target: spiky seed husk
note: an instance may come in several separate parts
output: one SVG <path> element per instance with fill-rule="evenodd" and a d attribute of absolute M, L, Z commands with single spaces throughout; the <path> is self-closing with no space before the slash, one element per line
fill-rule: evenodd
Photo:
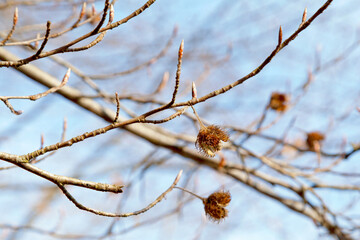
<path fill-rule="evenodd" d="M 223 130 L 219 127 L 214 125 L 209 125 L 211 126 L 203 127 L 201 128 L 197 136 L 197 141 L 196 139 L 195 145 L 200 152 L 207 156 L 214 157 L 216 152 L 221 150 L 222 146 L 221 142 L 227 142 L 229 139 L 228 134 Z"/>
<path fill-rule="evenodd" d="M 221 192 L 216 192 L 212 194 L 208 197 L 208 201 L 213 201 L 217 203 L 219 205 L 223 207 L 225 207 L 229 204 L 231 200 L 231 196 L 229 192 L 219 191 Z"/>
<path fill-rule="evenodd" d="M 273 92 L 271 96 L 269 106 L 270 108 L 279 112 L 284 112 L 287 108 L 289 97 L 285 94 L 277 92 Z"/>
<path fill-rule="evenodd" d="M 314 132 L 310 132 L 307 134 L 307 138 L 306 142 L 308 147 L 313 150 L 315 147 L 315 143 L 317 142 L 319 143 L 325 139 L 325 137 L 321 132 L 315 131 Z"/>
<path fill-rule="evenodd" d="M 205 212 L 209 219 L 215 222 L 219 222 L 228 216 L 228 210 L 224 208 L 228 205 L 231 200 L 231 196 L 229 192 L 219 191 L 221 192 L 216 192 L 212 194 L 207 198 L 203 200 Z"/>
<path fill-rule="evenodd" d="M 207 216 L 210 220 L 218 223 L 222 220 L 228 216 L 228 210 L 222 207 L 215 205 L 209 204 L 205 204 L 204 208 Z"/>

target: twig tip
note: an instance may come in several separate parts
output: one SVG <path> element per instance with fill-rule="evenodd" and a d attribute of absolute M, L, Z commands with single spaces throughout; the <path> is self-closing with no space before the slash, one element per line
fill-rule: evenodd
<path fill-rule="evenodd" d="M 197 98 L 197 91 L 195 83 L 196 82 L 192 82 L 192 98 L 195 99 Z"/>
<path fill-rule="evenodd" d="M 182 168 L 177 175 L 174 182 L 175 182 L 175 184 L 179 181 L 183 172 Z"/>
<path fill-rule="evenodd" d="M 307 16 L 307 8 L 305 8 L 303 14 L 302 18 L 302 22 L 303 24 L 306 20 Z"/>
<path fill-rule="evenodd" d="M 278 40 L 278 44 L 279 46 L 282 42 L 282 28 L 280 24 L 279 31 Z"/>

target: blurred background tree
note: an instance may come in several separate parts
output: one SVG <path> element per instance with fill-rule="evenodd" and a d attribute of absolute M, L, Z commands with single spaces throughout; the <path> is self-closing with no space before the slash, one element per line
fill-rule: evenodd
<path fill-rule="evenodd" d="M 1 68 L 0 81 L 0 144 L 0 239 L 141 239 L 252 239 L 359 239 L 359 182 L 360 172 L 357 163 L 359 144 L 357 127 L 359 123 L 359 51 L 358 18 L 360 10 L 355 1 L 209 1 L 90 1 L 27 0 L 23 1 L 0 1 L 0 64 Z M 216 125 L 227 131 L 229 139 L 213 158 L 194 146 L 201 126 L 190 106 L 194 107 L 205 126 Z M 228 207 L 229 215 L 218 223 L 206 217 L 203 203 L 180 189 L 172 189 L 175 184 L 205 198 L 217 191 L 230 191 L 232 200 Z M 137 214 L 157 198 L 162 201 L 148 211 L 128 218 L 123 213 Z M 184 170 L 181 178 L 173 181 L 180 170 Z"/>

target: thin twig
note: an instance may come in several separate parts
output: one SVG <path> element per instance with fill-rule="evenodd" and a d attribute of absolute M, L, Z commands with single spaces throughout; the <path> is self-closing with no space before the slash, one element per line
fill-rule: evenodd
<path fill-rule="evenodd" d="M 79 17 L 78 18 L 75 23 L 71 26 L 71 29 L 73 29 L 77 27 L 78 27 L 79 23 L 80 23 L 82 18 L 84 17 L 86 9 L 86 2 L 84 2 L 80 11 Z"/>
<path fill-rule="evenodd" d="M 60 85 L 55 87 L 53 87 L 44 92 L 38 94 L 26 96 L 0 96 L 0 100 L 4 102 L 5 105 L 9 108 L 11 112 L 17 115 L 23 114 L 22 113 L 22 111 L 19 111 L 15 110 L 8 100 L 11 99 L 28 99 L 34 101 L 46 96 L 51 93 L 53 93 L 61 89 L 61 88 L 65 86 L 68 81 L 70 75 L 71 69 L 68 69 Z"/>
<path fill-rule="evenodd" d="M 69 79 L 70 75 L 71 69 L 69 68 L 64 76 L 60 85 L 55 87 L 53 87 L 44 92 L 32 95 L 26 96 L 0 96 L 0 100 L 4 100 L 15 99 L 28 99 L 34 101 L 46 96 L 51 93 L 53 93 L 59 90 L 63 87 L 65 86 Z"/>
<path fill-rule="evenodd" d="M 0 99 L 0 100 L 4 102 L 4 103 L 10 110 L 13 114 L 18 115 L 20 115 L 24 112 L 20 110 L 15 110 L 8 100 L 8 99 L 5 98 L 4 100 L 1 96 Z"/>
<path fill-rule="evenodd" d="M 28 63 L 35 60 L 46 57 L 56 54 L 67 52 L 69 51 L 70 47 L 94 35 L 98 33 L 101 33 L 106 31 L 117 27 L 127 22 L 131 19 L 139 15 L 140 14 L 153 4 L 156 0 L 148 0 L 144 5 L 126 17 L 121 20 L 111 24 L 99 29 L 97 29 L 97 27 L 92 31 L 74 40 L 69 43 L 55 49 L 40 54 L 35 57 L 33 56 L 27 58 L 14 61 L 1 61 L 0 63 L 0 67 L 18 67 L 20 66 Z M 103 17 L 101 21 L 101 26 L 105 20 L 106 17 Z M 96 40 L 92 46 L 99 42 L 96 42 Z M 100 26 L 100 22 L 99 25 L 97 26 Z"/>
<path fill-rule="evenodd" d="M 161 124 L 169 121 L 179 116 L 180 116 L 187 110 L 188 106 L 182 108 L 181 109 L 176 111 L 175 113 L 168 117 L 160 120 L 147 120 L 147 119 L 143 121 L 144 123 Z"/>
<path fill-rule="evenodd" d="M 220 94 L 222 94 L 243 83 L 256 75 L 261 72 L 264 67 L 270 63 L 277 53 L 285 47 L 292 41 L 316 19 L 334 0 L 328 0 L 325 4 L 317 10 L 312 17 L 303 24 L 289 37 L 285 40 L 279 45 L 279 43 L 276 47 L 266 59 L 256 68 L 247 75 L 228 85 L 212 92 L 202 97 L 185 102 L 178 103 L 173 105 L 173 107 L 177 107 L 187 105 L 194 105 L 198 103 L 203 102 Z M 278 41 L 280 36 L 280 30 L 279 28 Z"/>
<path fill-rule="evenodd" d="M 179 86 L 180 81 L 181 69 L 183 53 L 184 44 L 184 40 L 182 40 L 182 41 L 179 48 L 178 55 L 178 61 L 176 75 L 175 79 L 175 83 L 173 95 L 171 100 L 169 104 L 167 105 L 171 106 L 175 101 Z"/>
<path fill-rule="evenodd" d="M 164 198 L 169 192 L 173 190 L 173 189 L 179 181 L 182 174 L 182 169 L 177 175 L 174 181 L 170 187 L 157 198 L 147 206 L 144 208 L 140 210 L 132 212 L 120 214 L 106 212 L 87 207 L 78 202 L 67 190 L 62 184 L 57 184 L 58 186 L 69 200 L 77 207 L 82 210 L 90 212 L 99 215 L 109 217 L 128 217 L 141 214 L 144 213 L 152 208 Z"/>
<path fill-rule="evenodd" d="M 0 46 L 5 44 L 12 36 L 15 30 L 16 25 L 18 21 L 18 9 L 16 6 L 14 13 L 13 20 L 13 24 L 11 29 L 6 37 L 0 42 Z"/>
<path fill-rule="evenodd" d="M 148 67 L 158 61 L 161 57 L 165 56 L 172 44 L 176 36 L 178 31 L 177 27 L 176 26 L 173 30 L 172 34 L 169 39 L 165 46 L 163 48 L 158 54 L 147 61 L 129 69 L 124 71 L 107 74 L 92 75 L 88 75 L 91 79 L 102 80 L 115 77 L 118 76 L 122 76 L 130 74 L 140 70 L 144 68 L 144 67 Z"/>
<path fill-rule="evenodd" d="M 49 21 L 47 21 L 46 27 L 46 31 L 43 42 L 42 43 L 40 47 L 36 53 L 30 58 L 32 58 L 36 59 L 41 53 L 45 47 L 45 46 L 47 43 L 48 42 L 51 28 L 51 22 Z"/>
<path fill-rule="evenodd" d="M 97 34 L 104 23 L 107 15 L 110 4 L 110 2 L 111 1 L 107 0 L 105 2 L 105 4 L 103 12 L 102 17 L 98 24 L 95 28 L 91 33 L 91 35 L 93 35 Z"/>
<path fill-rule="evenodd" d="M 115 97 L 117 109 L 116 107 L 116 115 L 114 121 L 116 123 L 118 121 L 120 109 L 120 104 L 119 97 L 117 92 L 115 92 Z"/>
<path fill-rule="evenodd" d="M 39 168 L 34 165 L 30 163 L 24 162 L 22 158 L 19 156 L 11 154 L 0 152 L 0 159 L 7 162 L 11 163 L 25 170 L 56 184 L 71 185 L 82 187 L 98 191 L 118 193 L 121 193 L 123 186 L 95 182 L 82 180 L 70 177 L 58 175 L 49 172 Z"/>
<path fill-rule="evenodd" d="M 206 198 L 204 198 L 186 189 L 181 187 L 176 186 L 176 187 L 173 188 L 179 189 L 190 194 L 203 201 L 205 201 Z"/>

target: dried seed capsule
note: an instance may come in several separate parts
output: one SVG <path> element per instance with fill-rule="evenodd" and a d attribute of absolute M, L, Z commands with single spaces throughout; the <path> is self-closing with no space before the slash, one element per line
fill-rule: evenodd
<path fill-rule="evenodd" d="M 270 108 L 279 112 L 284 112 L 287 108 L 289 98 L 286 94 L 275 92 L 273 92 L 270 99 L 269 106 Z"/>
<path fill-rule="evenodd" d="M 206 155 L 207 156 L 214 157 L 216 152 L 221 150 L 222 146 L 222 142 L 227 142 L 229 139 L 228 134 L 223 130 L 219 127 L 214 125 L 209 125 L 211 126 L 202 126 L 197 136 L 197 141 L 196 139 L 195 145 L 199 151 Z"/>
<path fill-rule="evenodd" d="M 321 132 L 315 131 L 313 132 L 311 132 L 307 134 L 307 138 L 306 142 L 308 147 L 310 148 L 308 149 L 314 150 L 315 148 L 316 143 L 318 143 L 318 144 L 325 139 L 325 137 Z"/>
<path fill-rule="evenodd" d="M 229 192 L 219 191 L 221 192 L 217 192 L 213 193 L 207 198 L 203 200 L 205 212 L 209 219 L 215 222 L 219 222 L 228 216 L 228 210 L 224 208 L 229 204 L 231 200 L 231 196 Z"/>

